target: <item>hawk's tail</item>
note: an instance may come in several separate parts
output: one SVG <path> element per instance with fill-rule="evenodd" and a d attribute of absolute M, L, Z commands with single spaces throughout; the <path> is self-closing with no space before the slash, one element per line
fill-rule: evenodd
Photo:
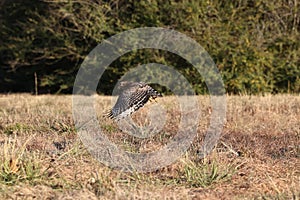
<path fill-rule="evenodd" d="M 114 119 L 115 117 L 111 109 L 109 110 L 104 112 L 103 116 L 106 117 L 111 118 L 109 119 Z"/>

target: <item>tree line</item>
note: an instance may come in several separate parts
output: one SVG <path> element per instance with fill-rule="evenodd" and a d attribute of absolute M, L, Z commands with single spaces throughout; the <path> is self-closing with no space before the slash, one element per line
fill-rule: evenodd
<path fill-rule="evenodd" d="M 129 0 L 79 0 L 73 1 L 51 0 L 2 0 L 0 4 L 0 57 L 0 92 L 62 93 L 71 93 L 76 75 L 80 65 L 89 52 L 105 39 L 120 32 L 140 27 L 163 27 L 176 30 L 196 40 L 209 53 L 221 73 L 227 92 L 233 94 L 295 93 L 300 93 L 300 4 L 295 0 L 281 0 L 277 1 L 261 0 L 234 1 L 218 0 L 199 1 L 195 0 L 143 0 L 139 1 Z M 204 81 L 199 73 L 185 60 L 169 52 L 158 50 L 145 49 L 131 52 L 122 56 L 113 62 L 104 73 L 100 80 L 108 84 L 100 84 L 97 91 L 101 94 L 111 94 L 113 88 L 118 79 L 129 70 L 138 65 L 153 62 L 172 66 L 185 76 L 198 94 L 204 94 L 208 92 Z"/>

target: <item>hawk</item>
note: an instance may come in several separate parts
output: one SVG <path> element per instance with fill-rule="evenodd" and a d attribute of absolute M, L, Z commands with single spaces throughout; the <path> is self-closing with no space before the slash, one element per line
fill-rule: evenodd
<path fill-rule="evenodd" d="M 121 92 L 118 98 L 116 103 L 106 116 L 112 119 L 119 120 L 131 114 L 136 111 L 147 103 L 149 99 L 154 99 L 158 97 L 162 97 L 162 95 L 150 86 L 148 84 L 141 82 L 129 82 L 125 81 L 120 83 L 120 88 Z"/>

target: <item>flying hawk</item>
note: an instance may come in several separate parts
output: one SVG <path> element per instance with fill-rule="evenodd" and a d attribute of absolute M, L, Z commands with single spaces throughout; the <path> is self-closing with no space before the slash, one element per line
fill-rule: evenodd
<path fill-rule="evenodd" d="M 162 95 L 150 86 L 145 83 L 141 82 L 129 82 L 125 81 L 120 83 L 120 91 L 121 91 L 116 103 L 112 109 L 108 112 L 107 116 L 112 119 L 119 120 L 131 114 L 136 111 L 147 103 L 149 99 L 154 99 L 158 97 L 161 97 Z"/>

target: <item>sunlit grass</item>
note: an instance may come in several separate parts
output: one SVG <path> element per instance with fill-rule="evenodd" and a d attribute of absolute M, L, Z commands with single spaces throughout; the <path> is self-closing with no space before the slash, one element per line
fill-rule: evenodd
<path fill-rule="evenodd" d="M 27 140 L 20 148 L 17 144 L 17 137 L 11 137 L 4 141 L 3 148 L 1 153 L 0 164 L 0 182 L 7 185 L 11 185 L 15 184 L 19 182 L 28 181 L 30 184 L 34 184 L 35 181 L 40 179 L 44 175 L 42 169 L 40 159 L 38 155 L 39 154 L 27 152 L 25 146 L 26 148 Z"/>
<path fill-rule="evenodd" d="M 185 160 L 187 161 L 182 161 L 184 162 L 184 166 L 181 173 L 179 175 L 179 183 L 186 185 L 189 187 L 208 187 L 215 183 L 217 183 L 221 181 L 230 180 L 230 179 L 235 172 L 235 166 L 233 165 L 228 165 L 222 166 L 217 160 L 198 162 L 193 162 L 190 160 Z"/>
<path fill-rule="evenodd" d="M 300 131 L 299 123 L 300 113 L 300 96 L 287 95 L 258 97 L 252 96 L 228 96 L 227 113 L 227 118 L 220 141 L 212 153 L 204 159 L 199 159 L 197 156 L 202 144 L 206 129 L 209 124 L 210 108 L 208 97 L 199 96 L 199 102 L 201 110 L 201 120 L 199 124 L 198 134 L 187 153 L 171 165 L 155 171 L 146 173 L 131 172 L 127 173 L 112 169 L 99 163 L 96 159 L 92 157 L 80 140 L 76 132 L 72 118 L 71 96 L 49 96 L 12 95 L 0 99 L 0 104 L 4 106 L 0 110 L 0 199 L 15 198 L 22 194 L 20 198 L 33 197 L 38 198 L 64 196 L 72 198 L 128 199 L 132 198 L 141 199 L 188 199 L 193 197 L 197 199 L 218 199 L 222 198 L 235 199 L 297 199 L 299 195 Z M 120 131 L 116 123 L 110 120 L 99 117 L 99 124 L 107 138 L 126 151 L 135 153 L 156 151 L 167 143 L 176 134 L 178 113 L 171 105 L 174 99 L 165 96 L 162 102 L 166 103 L 167 123 L 161 132 L 148 138 L 137 138 Z M 98 96 L 99 106 L 106 109 L 110 107 L 110 97 Z M 147 116 L 142 108 L 134 120 L 143 125 L 142 116 Z M 101 108 L 97 114 L 102 117 Z"/>

